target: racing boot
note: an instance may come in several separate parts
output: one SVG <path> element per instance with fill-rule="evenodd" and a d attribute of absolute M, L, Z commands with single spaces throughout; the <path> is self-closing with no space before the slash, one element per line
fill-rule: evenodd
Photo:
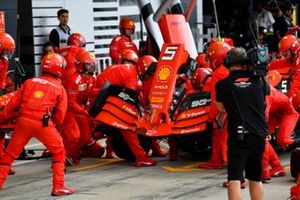
<path fill-rule="evenodd" d="M 153 139 L 152 144 L 151 142 L 152 156 L 155 157 L 164 157 L 166 156 L 162 150 L 159 144 L 159 140 L 157 139 Z"/>
<path fill-rule="evenodd" d="M 66 164 L 70 165 L 71 166 L 79 166 L 80 162 L 80 159 L 78 157 L 72 156 L 66 156 Z"/>
<path fill-rule="evenodd" d="M 263 169 L 262 172 L 262 182 L 265 183 L 267 183 L 270 179 L 271 181 L 271 177 L 269 173 L 269 170 L 266 168 L 267 169 Z"/>
<path fill-rule="evenodd" d="M 300 195 L 298 196 L 292 195 L 294 196 L 290 196 L 287 200 L 300 200 Z"/>
<path fill-rule="evenodd" d="M 221 145 L 222 147 L 221 140 L 221 134 L 222 134 L 221 130 L 217 129 L 215 129 L 213 130 L 212 139 L 212 155 L 209 161 L 205 163 L 199 165 L 199 168 L 210 169 L 222 169 L 222 162 L 223 162 L 226 160 L 222 158 L 222 150 Z"/>
<path fill-rule="evenodd" d="M 105 158 L 110 159 L 114 159 L 116 157 L 114 153 L 113 148 L 111 141 L 111 138 L 108 134 L 106 141 L 106 154 Z"/>
<path fill-rule="evenodd" d="M 134 165 L 136 166 L 134 167 L 145 167 L 150 166 L 154 166 L 158 163 L 156 161 L 151 159 L 152 158 L 146 157 L 145 158 L 139 159 L 136 160 Z"/>
<path fill-rule="evenodd" d="M 53 155 L 52 167 L 53 173 L 53 178 L 52 183 L 53 181 L 53 186 L 51 194 L 52 196 L 56 196 L 69 195 L 74 193 L 75 191 L 71 188 L 64 186 L 65 167 L 64 161 L 65 157 L 65 152 L 60 152 L 58 153 Z"/>
<path fill-rule="evenodd" d="M 290 200 L 300 200 L 300 187 L 297 185 L 293 186 L 290 190 L 290 194 L 292 195 L 287 199 Z"/>
<path fill-rule="evenodd" d="M 57 196 L 70 195 L 76 192 L 75 191 L 75 190 L 71 188 L 64 186 L 60 187 L 53 187 L 51 194 L 53 196 Z"/>
<path fill-rule="evenodd" d="M 169 139 L 168 137 L 168 142 L 170 150 L 169 151 L 169 160 L 172 161 L 177 161 L 178 159 L 178 153 L 177 146 L 177 142 L 175 137 L 170 137 Z"/>
<path fill-rule="evenodd" d="M 2 189 L 6 180 L 7 177 L 9 173 L 11 167 L 8 165 L 4 165 L 7 163 L 2 163 L 0 166 L 0 189 Z"/>
<path fill-rule="evenodd" d="M 101 158 L 105 152 L 105 149 L 101 146 L 100 142 L 95 141 L 92 139 L 91 138 L 90 144 L 89 144 L 85 147 L 83 147 L 80 151 L 80 157 L 87 158 Z"/>
<path fill-rule="evenodd" d="M 270 144 L 269 153 L 269 164 L 271 167 L 271 169 L 269 171 L 270 176 L 273 177 L 278 177 L 285 176 L 286 174 L 284 167 L 282 166 L 279 158 L 273 147 Z"/>
<path fill-rule="evenodd" d="M 198 167 L 200 168 L 207 169 L 222 169 L 222 164 L 213 162 L 214 161 L 208 161 L 208 162 L 200 164 L 199 165 Z"/>
<path fill-rule="evenodd" d="M 269 173 L 271 177 L 279 177 L 286 176 L 286 174 L 285 170 L 283 166 L 277 166 L 279 167 L 271 168 L 269 171 Z"/>
<path fill-rule="evenodd" d="M 141 146 L 138 139 L 137 135 L 134 134 L 130 132 L 123 130 L 121 132 L 122 136 L 128 145 L 131 151 L 135 157 L 135 161 L 136 160 L 134 165 L 137 167 L 151 166 L 155 166 L 157 162 L 147 157 L 147 155 L 145 151 Z"/>
<path fill-rule="evenodd" d="M 12 166 L 9 171 L 8 175 L 15 175 L 15 172 L 12 168 Z"/>
<path fill-rule="evenodd" d="M 53 154 L 47 149 L 43 151 L 42 156 L 43 157 L 45 158 L 53 156 Z"/>
<path fill-rule="evenodd" d="M 245 189 L 246 185 L 245 181 L 241 181 L 241 189 Z M 227 188 L 229 185 L 229 181 L 225 181 L 224 183 L 223 181 L 223 187 Z"/>

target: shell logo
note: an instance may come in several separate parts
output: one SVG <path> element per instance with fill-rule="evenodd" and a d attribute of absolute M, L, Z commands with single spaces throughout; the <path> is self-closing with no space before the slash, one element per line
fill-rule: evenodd
<path fill-rule="evenodd" d="M 44 92 L 39 90 L 38 90 L 34 92 L 34 96 L 36 99 L 40 99 L 44 97 Z"/>
<path fill-rule="evenodd" d="M 52 54 L 48 54 L 47 57 L 47 59 L 50 59 L 54 56 Z"/>
<path fill-rule="evenodd" d="M 275 75 L 270 75 L 269 78 L 269 80 L 275 80 Z"/>
<path fill-rule="evenodd" d="M 89 55 L 91 59 L 95 59 L 95 55 L 91 53 Z"/>
<path fill-rule="evenodd" d="M 170 77 L 171 73 L 171 68 L 168 66 L 162 66 L 159 71 L 158 74 L 158 80 L 161 81 L 165 81 Z"/>

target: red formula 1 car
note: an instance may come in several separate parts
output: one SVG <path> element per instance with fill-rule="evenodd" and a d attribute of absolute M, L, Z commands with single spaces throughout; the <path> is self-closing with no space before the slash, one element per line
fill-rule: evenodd
<path fill-rule="evenodd" d="M 210 95 L 206 92 L 199 92 L 187 95 L 185 94 L 186 90 L 181 83 L 182 77 L 191 78 L 195 70 L 197 62 L 191 58 L 192 52 L 190 37 L 186 20 L 182 14 L 171 14 L 162 16 L 159 22 L 160 28 L 162 30 L 165 43 L 163 44 L 156 68 L 154 72 L 153 79 L 148 100 L 148 110 L 143 110 L 139 105 L 138 96 L 134 91 L 114 85 L 109 86 L 101 91 L 90 110 L 90 114 L 94 117 L 99 124 L 99 129 L 111 133 L 113 147 L 118 156 L 126 159 L 133 158 L 119 132 L 123 130 L 127 130 L 139 135 L 141 144 L 146 151 L 148 151 L 152 137 L 166 137 L 174 135 L 178 136 L 185 147 L 191 148 L 190 143 L 199 143 L 196 138 L 202 139 L 203 133 L 205 133 L 207 117 L 210 107 Z M 204 149 L 207 149 L 209 142 L 204 145 Z M 188 137 L 188 140 L 183 139 Z"/>

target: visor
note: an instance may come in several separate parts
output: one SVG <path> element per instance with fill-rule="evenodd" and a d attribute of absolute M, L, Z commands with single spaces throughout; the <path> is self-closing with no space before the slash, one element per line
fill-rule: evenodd
<path fill-rule="evenodd" d="M 2 57 L 8 57 L 6 58 L 11 59 L 13 56 L 15 51 L 14 50 L 12 51 L 3 50 L 2 53 Z"/>

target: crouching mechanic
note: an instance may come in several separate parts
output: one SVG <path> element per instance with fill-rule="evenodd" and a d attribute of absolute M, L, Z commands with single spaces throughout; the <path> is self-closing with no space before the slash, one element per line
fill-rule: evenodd
<path fill-rule="evenodd" d="M 298 142 L 293 140 L 291 136 L 296 126 L 299 116 L 298 112 L 294 108 L 288 97 L 279 91 L 272 87 L 271 86 L 270 95 L 266 99 L 267 103 L 266 114 L 266 118 L 268 122 L 268 127 L 271 132 L 275 132 L 275 128 L 279 125 L 279 130 L 276 136 L 277 143 L 281 146 L 286 149 L 290 149 L 295 148 L 298 144 Z M 267 141 L 266 143 L 265 152 L 263 158 L 263 167 L 264 167 L 262 176 L 263 180 L 268 180 L 272 177 L 283 176 L 286 174 L 283 166 L 282 166 L 278 157 L 272 146 Z M 272 169 L 268 170 L 268 165 L 270 165 Z"/>
<path fill-rule="evenodd" d="M 94 127 L 94 122 L 92 118 L 89 114 L 86 108 L 88 100 L 90 93 L 94 93 L 94 83 L 95 81 L 93 76 L 95 69 L 95 63 L 96 59 L 94 55 L 87 51 L 83 51 L 77 55 L 76 60 L 76 67 L 77 71 L 70 77 L 65 86 L 66 91 L 68 96 L 68 106 L 66 116 L 61 127 L 62 131 L 61 132 L 64 142 L 66 149 L 67 156 L 67 160 L 71 165 L 75 166 L 79 165 L 81 157 L 95 157 L 100 158 L 104 153 L 104 149 L 99 142 L 95 142 L 92 138 L 91 133 Z"/>
<path fill-rule="evenodd" d="M 249 181 L 251 199 L 255 199 L 258 200 L 263 199 L 263 188 L 261 180 L 262 166 L 262 158 L 265 146 L 265 138 L 268 132 L 265 115 L 265 108 L 266 103 L 265 98 L 267 94 L 267 85 L 263 78 L 253 76 L 243 65 L 247 58 L 246 51 L 242 48 L 233 48 L 228 53 L 226 57 L 227 63 L 226 67 L 228 67 L 230 72 L 229 76 L 216 84 L 216 106 L 221 112 L 226 110 L 228 117 L 228 179 L 229 183 L 228 190 L 228 196 L 229 200 L 237 199 L 241 199 L 241 182 L 243 179 L 243 175 L 244 169 L 246 177 Z"/>
<path fill-rule="evenodd" d="M 53 184 L 52 195 L 57 196 L 66 195 L 74 193 L 73 189 L 64 186 L 65 154 L 64 146 L 61 138 L 55 127 L 56 124 L 60 124 L 64 119 L 67 107 L 67 96 L 65 90 L 61 84 L 60 78 L 65 64 L 64 58 L 58 54 L 53 53 L 48 55 L 43 58 L 41 65 L 42 75 L 38 78 L 28 79 L 17 92 L 12 100 L 0 114 L 0 122 L 4 122 L 14 114 L 15 110 L 18 110 L 18 117 L 12 137 L 4 154 L 0 161 L 0 188 L 3 187 L 11 165 L 21 152 L 30 139 L 34 137 L 43 143 L 50 151 L 53 155 L 52 167 L 53 173 Z"/>
<path fill-rule="evenodd" d="M 127 49 L 121 52 L 121 64 L 111 66 L 105 69 L 102 73 L 97 76 L 96 87 L 97 88 L 101 89 L 106 82 L 116 85 L 131 89 L 138 92 L 140 91 L 142 86 L 138 78 L 138 62 L 139 58 L 134 51 Z M 148 166 L 152 166 L 156 165 L 156 161 L 149 158 L 144 150 L 140 145 L 137 135 L 133 133 L 128 131 L 122 130 L 121 133 L 124 139 L 128 145 L 135 157 L 135 166 L 138 167 Z"/>

